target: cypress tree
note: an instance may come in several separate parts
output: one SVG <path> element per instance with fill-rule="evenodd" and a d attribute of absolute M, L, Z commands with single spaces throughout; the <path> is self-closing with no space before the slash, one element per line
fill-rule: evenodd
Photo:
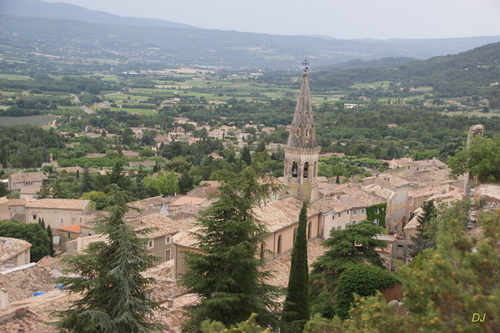
<path fill-rule="evenodd" d="M 286 297 L 283 310 L 282 323 L 282 332 L 302 332 L 304 325 L 309 319 L 309 299 L 307 245 L 307 238 L 306 234 L 307 224 L 307 202 L 303 202 L 299 217 L 299 222 L 291 257 L 291 268 Z"/>
<path fill-rule="evenodd" d="M 48 225 L 46 231 L 47 229 L 47 234 L 50 240 L 50 246 L 49 244 L 50 250 L 49 255 L 52 256 L 54 256 L 53 238 L 52 230 L 50 225 Z"/>
<path fill-rule="evenodd" d="M 244 146 L 242 151 L 241 158 L 247 165 L 251 165 L 252 164 L 252 160 L 249 147 L 248 146 Z"/>

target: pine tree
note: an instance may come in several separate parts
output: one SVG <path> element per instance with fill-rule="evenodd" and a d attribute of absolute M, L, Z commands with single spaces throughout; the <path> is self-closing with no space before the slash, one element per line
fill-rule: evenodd
<path fill-rule="evenodd" d="M 294 242 L 291 259 L 291 268 L 286 297 L 283 310 L 282 327 L 282 332 L 302 332 L 304 325 L 309 319 L 309 299 L 308 270 L 307 247 L 307 238 L 306 234 L 307 224 L 307 202 L 304 202 L 300 211 L 298 228 Z"/>
<path fill-rule="evenodd" d="M 265 261 L 259 256 L 260 250 L 259 246 L 264 240 L 266 234 L 265 227 L 253 217 L 252 210 L 255 205 L 268 198 L 273 185 L 262 183 L 256 170 L 249 166 L 237 175 L 225 173 L 223 185 L 219 188 L 220 192 L 219 199 L 200 215 L 198 219 L 199 230 L 193 234 L 197 241 L 197 246 L 202 252 L 187 252 L 185 260 L 187 271 L 182 277 L 182 283 L 189 291 L 198 295 L 200 301 L 197 306 L 187 308 L 189 320 L 185 324 L 183 329 L 188 333 L 199 332 L 201 323 L 206 319 L 219 321 L 225 325 L 232 325 L 245 320 L 253 313 L 258 314 L 259 324 L 275 324 L 274 315 L 270 312 L 276 309 L 277 288 L 263 282 L 270 273 L 261 269 Z"/>
<path fill-rule="evenodd" d="M 423 211 L 422 214 L 417 217 L 419 224 L 416 229 L 418 233 L 415 237 L 412 237 L 412 243 L 409 247 L 410 249 L 409 254 L 411 257 L 415 257 L 424 250 L 430 248 L 436 248 L 436 241 L 435 237 L 437 229 L 437 224 L 436 226 L 435 220 L 437 216 L 437 210 L 432 200 L 423 203 L 422 207 Z"/>
<path fill-rule="evenodd" d="M 137 237 L 151 231 L 136 232 L 125 222 L 124 217 L 128 209 L 126 203 L 129 198 L 117 185 L 110 185 L 109 192 L 114 201 L 113 206 L 109 207 L 109 215 L 97 223 L 97 230 L 107 237 L 107 242 L 98 242 L 90 244 L 83 255 L 68 256 L 63 259 L 67 266 L 67 273 L 74 273 L 74 277 L 62 277 L 58 279 L 58 283 L 62 283 L 71 293 L 77 294 L 82 293 L 82 297 L 74 301 L 68 309 L 56 313 L 61 318 L 56 324 L 58 328 L 65 331 L 99 333 L 117 332 L 144 333 L 158 331 L 161 327 L 153 321 L 154 311 L 161 309 L 158 304 L 148 299 L 147 290 L 155 283 L 154 279 L 143 277 L 141 273 L 154 266 L 154 256 L 146 250 L 145 245 L 148 239 Z"/>

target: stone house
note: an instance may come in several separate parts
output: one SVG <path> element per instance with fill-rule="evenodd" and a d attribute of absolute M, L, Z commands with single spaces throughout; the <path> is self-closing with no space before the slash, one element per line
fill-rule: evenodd
<path fill-rule="evenodd" d="M 91 200 L 69 199 L 57 199 L 47 198 L 45 199 L 38 199 L 26 205 L 26 223 L 37 223 L 39 218 L 43 218 L 46 226 L 50 225 L 52 229 L 57 229 L 75 224 L 82 223 L 90 220 L 95 217 L 91 212 Z"/>
<path fill-rule="evenodd" d="M 44 180 L 46 180 L 49 178 L 41 172 L 33 172 L 31 173 L 18 173 L 10 175 L 8 181 L 8 189 L 12 191 L 13 190 L 19 190 L 26 186 L 30 186 L 41 187 Z"/>
<path fill-rule="evenodd" d="M 0 270 L 8 269 L 28 264 L 30 263 L 30 248 L 33 246 L 28 242 L 21 239 L 5 237 L 0 237 Z"/>

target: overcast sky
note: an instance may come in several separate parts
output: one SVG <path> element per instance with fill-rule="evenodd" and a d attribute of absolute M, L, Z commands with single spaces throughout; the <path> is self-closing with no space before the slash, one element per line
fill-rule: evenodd
<path fill-rule="evenodd" d="M 500 0 L 304 0 L 300 1 L 296 0 L 44 0 L 50 2 L 63 2 L 75 4 L 90 9 L 104 11 L 123 16 L 157 18 L 180 23 L 184 23 L 203 28 L 289 35 L 326 35 L 343 39 L 372 38 L 380 39 L 395 38 L 440 38 L 500 35 Z"/>

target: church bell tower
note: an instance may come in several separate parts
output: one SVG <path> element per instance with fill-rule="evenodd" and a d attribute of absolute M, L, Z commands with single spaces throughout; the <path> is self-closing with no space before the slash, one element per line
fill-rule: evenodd
<path fill-rule="evenodd" d="M 317 144 L 308 80 L 308 66 L 307 59 L 304 63 L 305 67 L 301 88 L 291 127 L 287 144 L 285 148 L 284 175 L 285 183 L 288 187 L 292 195 L 302 200 L 314 201 L 319 199 L 319 195 L 317 183 L 318 161 L 318 156 L 321 148 Z"/>

